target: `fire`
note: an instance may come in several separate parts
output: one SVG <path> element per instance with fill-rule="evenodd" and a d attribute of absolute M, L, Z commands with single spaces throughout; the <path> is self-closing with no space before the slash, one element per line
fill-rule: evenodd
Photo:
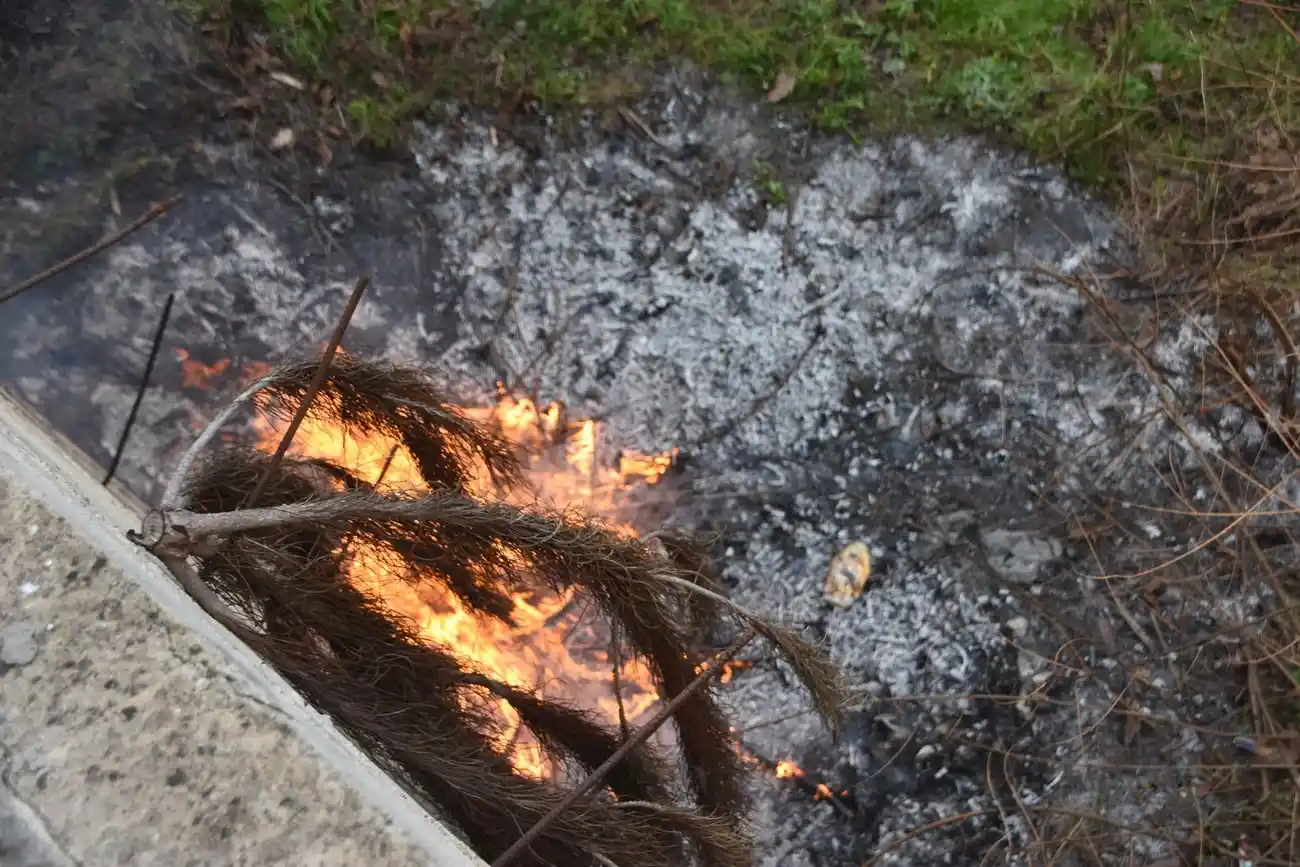
<path fill-rule="evenodd" d="M 777 779 L 793 779 L 805 777 L 805 771 L 797 766 L 793 761 L 787 760 L 777 762 L 774 772 Z M 834 793 L 825 782 L 816 782 L 814 786 L 815 791 L 814 798 L 820 800 L 834 797 Z"/>
<path fill-rule="evenodd" d="M 530 398 L 513 395 L 501 388 L 497 404 L 492 407 L 467 409 L 466 414 L 478 421 L 498 425 L 505 436 L 522 447 L 530 464 L 530 478 L 551 506 L 562 509 L 575 508 L 590 516 L 604 519 L 620 532 L 635 535 L 635 530 L 628 524 L 617 520 L 620 495 L 638 484 L 656 484 L 672 464 L 677 450 L 657 455 L 628 451 L 621 452 L 615 466 L 602 465 L 598 459 L 599 423 L 591 418 L 570 423 L 561 404 L 552 402 L 541 412 Z M 488 493 L 491 481 L 484 476 L 476 486 L 479 493 Z M 555 466 L 556 445 L 563 445 L 563 466 Z"/>
<path fill-rule="evenodd" d="M 514 595 L 514 628 L 466 610 L 451 593 L 432 600 L 400 579 L 382 552 L 359 545 L 350 551 L 348 574 L 357 587 L 417 624 L 423 639 L 453 651 L 487 675 L 517 687 L 532 688 L 599 710 L 612 724 L 619 721 L 619 702 L 613 694 L 612 660 L 607 638 L 583 618 L 575 599 L 523 593 Z M 632 525 L 620 519 L 620 501 L 632 487 L 657 483 L 672 464 L 674 453 L 655 455 L 624 451 L 612 465 L 599 459 L 600 425 L 593 419 L 567 421 L 563 406 L 554 402 L 540 410 L 531 399 L 501 392 L 495 406 L 465 410 L 470 417 L 499 426 L 504 435 L 519 445 L 528 463 L 529 479 L 547 506 L 577 510 L 607 522 L 618 532 L 635 535 Z M 348 467 L 363 480 L 390 490 L 421 490 L 424 486 L 412 457 L 391 441 L 345 435 L 342 429 L 308 416 L 295 438 L 292 452 L 302 456 L 328 459 Z M 498 744 L 519 771 L 537 778 L 551 776 L 555 769 L 549 768 L 509 704 L 496 702 L 505 725 Z M 620 679 L 623 710 L 630 723 L 644 717 L 658 699 L 649 670 L 633 660 L 622 660 Z M 274 451 L 282 435 L 282 426 L 262 416 L 254 422 L 261 448 Z M 473 484 L 474 494 L 492 495 L 491 481 L 484 470 Z M 509 496 L 518 505 L 529 505 L 537 500 L 525 492 Z"/>
<path fill-rule="evenodd" d="M 731 660 L 723 664 L 721 673 L 719 676 L 719 682 L 723 684 L 730 683 L 737 672 L 751 667 L 752 663 L 744 660 Z"/>
<path fill-rule="evenodd" d="M 182 371 L 182 384 L 184 388 L 206 389 L 211 387 L 211 380 L 218 378 L 228 370 L 231 364 L 230 359 L 221 359 L 209 366 L 198 360 L 191 358 L 187 350 L 180 348 L 174 350 L 176 358 L 180 362 Z"/>

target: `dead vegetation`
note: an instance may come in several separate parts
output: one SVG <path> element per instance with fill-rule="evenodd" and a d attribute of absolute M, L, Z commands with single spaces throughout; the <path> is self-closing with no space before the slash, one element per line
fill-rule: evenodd
<path fill-rule="evenodd" d="M 795 671 L 831 727 L 838 723 L 841 701 L 836 676 L 824 654 L 794 632 L 739 609 L 718 593 L 702 569 L 699 552 L 681 539 L 661 548 L 623 537 L 579 515 L 522 509 L 471 493 L 471 481 L 485 472 L 499 491 L 522 482 L 518 463 L 508 442 L 462 415 L 431 383 L 409 370 L 347 358 L 334 359 L 318 394 L 310 386 L 320 361 L 284 364 L 259 383 L 256 398 L 265 414 L 288 418 L 310 399 L 309 416 L 331 422 L 349 435 L 382 435 L 411 456 L 428 490 L 404 492 L 378 488 L 336 464 L 230 448 L 203 459 L 177 499 L 152 518 L 145 541 L 183 577 L 191 555 L 209 608 L 381 764 L 452 819 L 484 858 L 492 859 L 546 816 L 550 822 L 515 864 L 709 865 L 743 867 L 753 859 L 743 829 L 746 805 L 742 764 L 715 696 L 695 682 L 712 675 L 691 628 L 712 640 L 737 623 L 762 636 Z M 643 744 L 623 748 L 628 735 L 585 710 L 546 699 L 538 692 L 489 678 L 448 649 L 423 639 L 418 627 L 352 581 L 348 569 L 362 550 L 388 581 L 401 582 L 432 599 L 449 592 L 480 615 L 509 621 L 517 590 L 578 591 L 599 609 L 624 642 L 618 655 L 646 662 L 664 702 L 680 701 L 672 719 L 685 773 L 679 778 L 676 759 Z M 570 773 L 544 781 L 519 774 L 503 749 L 498 699 L 509 703 L 550 760 Z M 595 794 L 548 818 L 566 797 L 565 776 L 590 774 L 622 749 L 627 753 L 605 776 Z"/>
<path fill-rule="evenodd" d="M 1105 621 L 1023 600 L 1057 634 L 1057 653 L 1047 655 L 1041 685 L 1025 695 L 858 697 L 859 703 L 902 706 L 973 700 L 995 703 L 1021 715 L 1024 741 L 980 743 L 991 807 L 951 815 L 884 841 L 867 864 L 910 863 L 904 853 L 921 839 L 991 833 L 997 842 L 978 851 L 984 864 L 1260 867 L 1300 864 L 1300 394 L 1300 79 L 1292 68 L 1260 72 L 1242 57 L 1235 84 L 1208 87 L 1215 70 L 1159 106 L 1181 140 L 1139 143 L 1127 152 L 1127 186 L 1118 204 L 1128 231 L 1129 256 L 1080 278 L 1049 274 L 1087 299 L 1094 335 L 1112 347 L 1153 396 L 1154 413 L 1133 421 L 1129 441 L 1106 450 L 1118 457 L 1107 473 L 1123 481 L 1079 492 L 1087 507 L 1057 514 L 1062 530 L 1092 553 L 1085 584 Z M 1040 717 L 1076 715 L 1075 730 L 1046 749 L 1031 733 Z M 1252 2 L 1295 39 L 1295 6 Z M 1051 798 L 1026 797 L 1033 777 L 1050 780 Z"/>
<path fill-rule="evenodd" d="M 1151 863 L 1134 855 L 1133 840 L 1162 840 L 1178 854 L 1163 864 L 1279 865 L 1300 863 L 1300 561 L 1296 468 L 1300 453 L 1296 382 L 1300 328 L 1300 79 L 1286 70 L 1253 79 L 1254 92 L 1238 100 L 1200 92 L 1183 106 L 1202 155 L 1132 160 L 1125 215 L 1133 244 L 1132 265 L 1068 282 L 1090 302 L 1097 328 L 1153 389 L 1160 414 L 1142 427 L 1162 431 L 1163 454 L 1137 449 L 1125 463 L 1144 485 L 1096 497 L 1088 513 L 1063 516 L 1093 550 L 1096 584 L 1124 629 L 1119 672 L 1088 670 L 1084 648 L 1097 642 L 1096 630 L 1076 630 L 1056 661 L 1076 668 L 1115 697 L 1104 722 L 1121 744 L 1151 743 L 1170 757 L 1162 821 L 1127 825 L 1106 814 L 1115 805 L 1102 802 L 1071 815 L 1030 806 L 1023 811 L 1040 863 L 1117 863 Z M 1199 743 L 1199 761 L 1179 768 L 1170 743 Z M 1187 349 L 1174 370 L 1161 345 Z M 1211 695 L 1223 698 L 1221 708 L 1192 706 Z"/>

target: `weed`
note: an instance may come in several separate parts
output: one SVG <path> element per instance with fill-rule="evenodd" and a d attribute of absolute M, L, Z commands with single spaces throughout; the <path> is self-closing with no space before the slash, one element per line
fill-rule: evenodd
<path fill-rule="evenodd" d="M 764 195 L 769 205 L 784 205 L 788 199 L 788 192 L 785 185 L 776 169 L 766 162 L 759 160 L 753 165 L 753 176 L 755 185 Z"/>

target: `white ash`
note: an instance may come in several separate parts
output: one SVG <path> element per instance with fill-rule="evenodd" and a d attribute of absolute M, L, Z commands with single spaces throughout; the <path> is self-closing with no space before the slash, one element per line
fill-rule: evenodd
<path fill-rule="evenodd" d="M 616 406 L 621 437 L 642 449 L 697 442 L 768 395 L 761 417 L 740 424 L 725 449 L 793 450 L 819 432 L 823 412 L 837 405 L 848 376 L 918 355 L 913 343 L 926 337 L 905 325 L 929 321 L 937 287 L 960 273 L 986 271 L 1011 263 L 1006 255 L 971 256 L 965 248 L 997 229 L 1012 231 L 1008 202 L 1036 187 L 1036 176 L 965 141 L 937 147 L 907 140 L 890 147 L 834 148 L 798 194 L 792 230 L 784 208 L 767 210 L 761 230 L 748 224 L 742 191 L 721 200 L 683 203 L 672 182 L 651 172 L 637 153 L 613 144 L 553 157 L 553 164 L 521 166 L 522 156 L 498 152 L 481 132 L 452 146 L 435 133 L 422 142 L 421 161 L 433 183 L 446 185 L 438 222 L 455 230 L 442 243 L 462 264 L 453 273 L 477 309 L 494 316 L 506 309 L 508 321 L 494 341 L 508 371 L 523 372 L 533 361 L 546 393 L 603 410 Z M 1071 303 L 1030 288 L 1020 279 L 989 273 L 1007 313 L 1021 329 Z M 989 331 L 989 313 L 965 302 L 949 324 L 962 345 Z M 447 360 L 465 368 L 495 323 L 484 317 L 467 329 Z M 665 245 L 661 256 L 646 264 L 642 251 L 647 240 Z M 918 233 L 915 214 L 930 211 L 932 224 Z M 820 331 L 819 344 L 800 365 L 795 361 Z M 478 182 L 488 193 L 465 196 L 466 181 Z M 669 212 L 659 223 L 645 215 L 647 207 Z M 526 176 L 505 184 L 501 174 Z"/>

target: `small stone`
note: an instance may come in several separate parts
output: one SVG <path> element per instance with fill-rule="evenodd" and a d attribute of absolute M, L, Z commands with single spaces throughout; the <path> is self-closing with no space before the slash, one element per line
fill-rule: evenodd
<path fill-rule="evenodd" d="M 1006 625 L 1016 637 L 1023 638 L 1027 635 L 1029 627 L 1029 621 L 1023 616 L 1017 616 L 1007 620 Z"/>
<path fill-rule="evenodd" d="M 918 750 L 915 757 L 918 761 L 923 760 L 931 756 L 935 755 L 938 751 L 937 747 L 931 744 L 928 744 L 921 747 Z"/>
<path fill-rule="evenodd" d="M 281 150 L 289 148 L 293 146 L 296 140 L 296 133 L 290 128 L 281 128 L 271 140 L 269 145 L 272 150 Z"/>
<path fill-rule="evenodd" d="M 0 664 L 7 666 L 23 666 L 32 662 L 36 657 L 38 648 L 34 630 L 30 624 L 20 621 L 9 625 L 0 630 Z"/>
<path fill-rule="evenodd" d="M 1061 544 L 1054 539 L 1022 531 L 992 530 L 981 532 L 981 540 L 991 565 L 1003 578 L 1016 583 L 1028 584 L 1035 581 L 1043 565 L 1061 556 L 1063 550 Z"/>
<path fill-rule="evenodd" d="M 976 521 L 976 515 L 970 510 L 957 510 L 935 517 L 934 522 L 940 532 L 948 536 L 956 536 Z"/>
<path fill-rule="evenodd" d="M 1045 667 L 1046 661 L 1041 657 L 1023 650 L 1017 655 L 1017 666 L 1018 672 L 1022 681 L 1029 681 Z"/>

